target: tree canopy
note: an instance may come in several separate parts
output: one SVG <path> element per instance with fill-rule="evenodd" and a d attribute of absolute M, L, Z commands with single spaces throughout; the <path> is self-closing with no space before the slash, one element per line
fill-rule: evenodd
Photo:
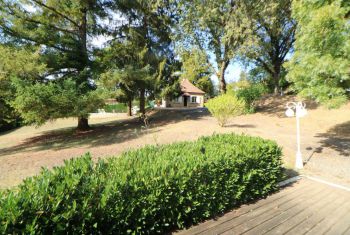
<path fill-rule="evenodd" d="M 207 0 L 203 1 L 197 0 L 191 1 L 179 0 L 179 22 L 177 31 L 182 44 L 187 45 L 196 45 L 203 51 L 207 51 L 207 60 L 210 61 L 211 54 L 215 63 L 212 67 L 215 71 L 220 83 L 220 92 L 226 93 L 226 86 L 225 73 L 229 65 L 238 54 L 238 50 L 245 44 L 249 44 L 250 37 L 247 36 L 251 33 L 250 23 L 244 15 L 248 12 L 241 0 L 234 1 L 220 0 Z"/>
<path fill-rule="evenodd" d="M 246 1 L 248 14 L 246 16 L 251 23 L 253 28 L 251 36 L 252 38 L 252 44 L 246 45 L 242 51 L 242 59 L 250 63 L 253 63 L 255 67 L 260 67 L 268 77 L 268 82 L 273 87 L 275 95 L 283 85 L 281 82 L 284 78 L 285 73 L 282 66 L 285 61 L 288 54 L 292 52 L 295 39 L 296 21 L 292 17 L 292 10 L 291 8 L 292 0 L 268 0 L 264 1 Z"/>
<path fill-rule="evenodd" d="M 305 97 L 311 98 L 330 107 L 336 107 L 349 99 L 350 75 L 350 3 L 346 0 L 266 0 L 262 1 L 234 0 L 139 0 L 131 1 L 97 0 L 0 0 L 0 127 L 21 120 L 26 124 L 41 125 L 47 121 L 59 118 L 74 117 L 78 119 L 78 129 L 89 128 L 88 115 L 104 105 L 104 98 L 111 97 L 128 104 L 130 113 L 132 100 L 139 100 L 140 111 L 144 113 L 147 99 L 174 98 L 180 94 L 179 80 L 187 78 L 210 96 L 214 95 L 214 86 L 211 80 L 213 74 L 217 76 L 221 93 L 226 93 L 227 67 L 234 62 L 244 62 L 248 71 L 247 80 L 266 84 L 276 92 L 290 84 L 293 90 Z M 92 42 L 104 36 L 107 42 L 97 49 Z"/>
<path fill-rule="evenodd" d="M 295 52 L 290 62 L 286 64 L 288 71 L 287 78 L 293 83 L 293 88 L 303 96 L 314 99 L 318 102 L 329 107 L 336 107 L 345 102 L 347 99 L 346 89 L 350 89 L 350 30 L 349 19 L 346 18 L 350 8 L 348 2 L 339 0 L 329 1 L 297 0 L 293 2 L 293 16 L 298 22 L 298 28 L 296 38 Z"/>
<path fill-rule="evenodd" d="M 91 104 L 99 105 L 102 101 L 97 95 L 94 81 L 92 61 L 92 49 L 88 43 L 91 37 L 100 33 L 102 28 L 98 22 L 106 16 L 106 8 L 110 1 L 60 0 L 43 1 L 39 0 L 23 0 L 19 1 L 1 0 L 0 21 L 0 28 L 5 41 L 19 47 L 38 47 L 40 51 L 40 59 L 46 66 L 46 70 L 34 79 L 30 80 L 24 79 L 16 84 L 17 93 L 30 95 L 30 101 L 22 96 L 17 96 L 13 106 L 21 115 L 26 123 L 42 124 L 44 121 L 61 117 L 77 117 L 79 129 L 88 129 L 88 114 L 96 109 Z M 50 94 L 56 94 L 60 99 L 53 98 L 47 99 Z M 48 108 L 47 112 L 42 112 L 44 107 Z M 55 109 L 55 107 L 63 107 Z"/>

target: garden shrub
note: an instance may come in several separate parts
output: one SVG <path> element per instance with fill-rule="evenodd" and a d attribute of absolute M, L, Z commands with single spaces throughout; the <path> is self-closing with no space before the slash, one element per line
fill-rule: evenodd
<path fill-rule="evenodd" d="M 240 99 L 235 96 L 230 95 L 226 94 L 227 95 L 221 95 L 209 100 L 205 105 L 208 109 L 211 114 L 216 118 L 220 126 L 225 126 L 229 118 L 230 118 L 241 115 L 245 112 L 245 104 L 244 100 Z"/>
<path fill-rule="evenodd" d="M 59 233 L 72 234 L 148 234 L 165 233 L 177 228 L 183 228 L 217 215 L 248 201 L 263 197 L 277 189 L 277 183 L 281 176 L 281 150 L 274 142 L 255 137 L 230 134 L 203 137 L 194 142 L 185 142 L 161 146 L 148 146 L 138 150 L 126 152 L 119 157 L 100 161 L 95 165 L 88 154 L 82 157 L 66 161 L 64 166 L 42 171 L 40 175 L 25 180 L 18 188 L 2 192 L 0 196 L 0 234 L 55 234 Z"/>
<path fill-rule="evenodd" d="M 235 92 L 236 96 L 240 99 L 244 100 L 246 105 L 246 111 L 247 113 L 251 113 L 255 112 L 255 101 L 259 99 L 266 91 L 267 90 L 265 86 L 261 84 L 250 84 L 249 86 L 241 88 Z"/>

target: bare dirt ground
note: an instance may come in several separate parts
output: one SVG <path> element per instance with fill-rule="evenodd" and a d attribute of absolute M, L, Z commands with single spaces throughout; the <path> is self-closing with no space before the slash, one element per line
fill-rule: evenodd
<path fill-rule="evenodd" d="M 48 123 L 40 128 L 30 127 L 23 127 L 10 132 L 0 134 L 0 188 L 7 188 L 20 183 L 23 178 L 37 174 L 42 167 L 51 167 L 63 164 L 63 160 L 82 155 L 87 152 L 91 153 L 95 159 L 117 155 L 129 149 L 141 147 L 148 144 L 164 144 L 177 141 L 194 140 L 201 136 L 210 135 L 214 133 L 225 133 L 232 132 L 253 135 L 274 140 L 283 147 L 285 167 L 292 168 L 294 164 L 296 144 L 295 136 L 296 128 L 295 118 L 285 118 L 285 102 L 295 100 L 290 96 L 274 98 L 266 98 L 260 103 L 257 113 L 238 117 L 231 120 L 227 126 L 222 128 L 217 125 L 216 121 L 205 109 L 185 110 L 160 110 L 153 113 L 150 119 L 151 126 L 147 129 L 143 128 L 141 123 L 136 119 L 129 118 L 122 114 L 118 114 L 107 117 L 91 117 L 90 122 L 93 128 L 89 131 L 79 133 L 75 131 L 76 119 L 63 119 Z M 308 115 L 301 120 L 302 148 L 303 157 L 306 162 L 305 168 L 301 173 L 311 174 L 345 185 L 350 185 L 350 103 L 336 110 L 328 110 L 307 102 L 307 106 L 309 111 Z"/>

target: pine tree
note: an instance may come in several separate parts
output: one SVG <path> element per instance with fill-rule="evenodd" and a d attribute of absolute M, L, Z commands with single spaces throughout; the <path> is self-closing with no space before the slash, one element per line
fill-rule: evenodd
<path fill-rule="evenodd" d="M 47 120 L 63 117 L 78 117 L 78 129 L 88 129 L 88 113 L 95 110 L 103 102 L 97 93 L 93 75 L 92 56 L 92 51 L 88 43 L 91 38 L 102 32 L 103 28 L 98 23 L 106 14 L 105 10 L 109 3 L 108 1 L 86 0 L 22 0 L 18 1 L 6 0 L 0 0 L 0 28 L 6 41 L 21 47 L 40 47 L 40 54 L 41 60 L 46 66 L 46 72 L 30 80 L 22 78 L 16 82 L 15 86 L 19 95 L 12 104 L 21 115 L 26 123 L 42 124 Z M 30 95 L 27 100 L 24 95 Z"/>
<path fill-rule="evenodd" d="M 150 98 L 158 95 L 161 86 L 164 85 L 163 79 L 165 79 L 164 73 L 169 66 L 174 60 L 174 56 L 171 37 L 171 27 L 173 23 L 171 7 L 174 7 L 167 1 L 149 0 L 138 0 L 134 1 L 114 1 L 114 12 L 124 19 L 125 23 L 120 25 L 117 29 L 112 31 L 113 38 L 109 47 L 105 52 L 111 60 L 104 60 L 110 73 L 115 75 L 109 78 L 116 82 L 117 91 L 120 95 L 119 100 L 123 97 L 127 97 L 128 102 L 130 105 L 130 100 L 137 97 L 140 102 L 140 112 L 145 114 L 145 107 L 146 95 Z M 108 78 L 105 76 L 104 81 L 105 85 Z M 109 63 L 109 61 L 115 61 L 115 63 Z"/>

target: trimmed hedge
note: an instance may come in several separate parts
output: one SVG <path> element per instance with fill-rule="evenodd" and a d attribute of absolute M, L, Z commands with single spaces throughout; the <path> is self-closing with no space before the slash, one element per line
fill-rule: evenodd
<path fill-rule="evenodd" d="M 241 204 L 264 196 L 277 189 L 277 183 L 282 176 L 281 157 L 281 150 L 274 142 L 255 137 L 230 134 L 203 137 L 194 142 L 185 142 L 161 146 L 148 146 L 141 149 L 124 153 L 119 157 L 93 163 L 89 154 L 82 157 L 66 161 L 64 166 L 42 171 L 40 175 L 27 179 L 15 190 L 8 190 L 0 195 L 0 233 L 50 234 L 54 233 L 135 234 L 147 234 L 164 233 L 177 228 L 183 228 L 217 215 Z"/>

